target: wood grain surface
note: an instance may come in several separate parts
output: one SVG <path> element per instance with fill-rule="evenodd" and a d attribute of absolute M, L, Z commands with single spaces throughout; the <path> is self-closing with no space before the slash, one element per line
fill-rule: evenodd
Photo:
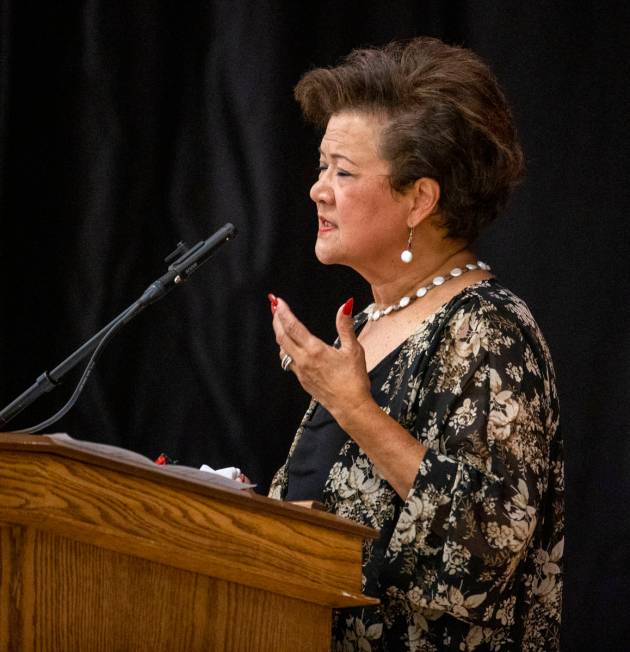
<path fill-rule="evenodd" d="M 1 451 L 0 459 L 0 522 L 30 525 L 84 542 L 227 580 L 331 606 L 343 606 L 372 602 L 361 595 L 361 537 L 331 529 L 312 521 L 294 520 L 291 516 L 257 510 L 259 503 L 228 503 L 211 496 L 205 497 L 166 485 L 151 483 L 132 475 L 97 467 L 72 459 L 23 452 Z"/>
<path fill-rule="evenodd" d="M 0 649 L 9 652 L 48 652 L 177 651 L 188 652 L 214 650 L 276 652 L 280 650 L 328 651 L 330 634 L 330 609 L 320 606 L 186 571 L 71 540 L 32 527 L 6 526 L 0 529 L 2 561 L 0 604 L 0 622 L 9 626 L 0 626 Z"/>
<path fill-rule="evenodd" d="M 195 470 L 167 474 L 140 456 L 120 450 L 92 449 L 88 442 L 59 442 L 31 436 L 0 435 L 0 652 L 122 650 L 224 650 L 285 651 L 330 649 L 331 607 L 376 604 L 377 600 L 361 595 L 361 563 L 363 538 L 376 536 L 376 532 L 325 513 L 250 495 L 202 476 Z"/>
<path fill-rule="evenodd" d="M 219 498 L 224 502 L 230 502 L 240 505 L 258 503 L 255 509 L 286 516 L 290 512 L 293 520 L 303 520 L 321 525 L 325 523 L 329 529 L 338 529 L 344 532 L 352 532 L 364 538 L 374 538 L 379 534 L 375 530 L 325 512 L 314 515 L 310 505 L 300 505 L 295 502 L 281 502 L 251 492 L 225 488 L 236 484 L 219 476 L 202 472 L 195 468 L 178 465 L 157 465 L 146 457 L 119 447 L 74 439 L 63 433 L 51 435 L 37 435 L 14 433 L 0 433 L 0 451 L 27 452 L 78 460 L 97 468 L 105 468 L 121 472 L 159 484 L 164 484 L 172 488 L 181 488 L 194 493 Z"/>

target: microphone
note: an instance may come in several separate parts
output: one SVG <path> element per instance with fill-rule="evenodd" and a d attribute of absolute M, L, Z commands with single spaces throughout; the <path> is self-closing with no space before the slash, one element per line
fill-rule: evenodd
<path fill-rule="evenodd" d="M 205 262 L 211 258 L 220 246 L 237 235 L 237 229 L 233 224 L 227 223 L 207 239 L 198 243 L 190 248 L 181 241 L 175 250 L 164 260 L 171 263 L 167 272 L 148 287 L 138 301 L 143 307 L 161 298 L 175 287 L 185 281 Z"/>
<path fill-rule="evenodd" d="M 80 394 L 95 361 L 95 357 L 114 334 L 149 305 L 164 296 L 174 288 L 184 282 L 226 242 L 237 236 L 237 229 L 233 224 L 227 223 L 209 237 L 189 248 L 184 242 L 180 242 L 177 247 L 165 260 L 169 265 L 167 272 L 151 284 L 137 300 L 50 372 L 44 372 L 37 379 L 33 385 L 0 411 L 0 429 L 43 394 L 50 391 L 61 383 L 64 376 L 68 373 L 83 359 L 94 352 L 93 356 L 77 386 L 77 390 Z M 74 403 L 79 396 L 76 391 L 66 406 L 50 420 L 37 425 L 30 431 L 35 431 L 58 420 Z"/>

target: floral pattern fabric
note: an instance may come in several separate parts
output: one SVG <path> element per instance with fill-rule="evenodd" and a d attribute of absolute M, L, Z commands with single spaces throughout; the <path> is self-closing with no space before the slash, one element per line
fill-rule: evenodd
<path fill-rule="evenodd" d="M 547 346 L 525 303 L 493 280 L 469 286 L 424 322 L 404 344 L 380 390 L 386 397 L 384 410 L 428 448 L 406 500 L 402 500 L 376 470 L 368 457 L 353 440 L 346 441 L 329 473 L 323 496 L 328 511 L 379 530 L 379 538 L 364 545 L 363 590 L 381 600 L 377 607 L 338 610 L 334 615 L 333 651 L 501 651 L 514 650 L 552 652 L 559 649 L 564 538 L 562 446 L 554 372 Z M 269 495 L 282 499 L 287 485 L 286 463 L 276 474 Z M 357 329 L 366 320 L 363 312 L 355 318 Z M 312 401 L 302 423 L 310 417 L 316 405 Z M 304 428 L 299 427 L 289 457 Z"/>

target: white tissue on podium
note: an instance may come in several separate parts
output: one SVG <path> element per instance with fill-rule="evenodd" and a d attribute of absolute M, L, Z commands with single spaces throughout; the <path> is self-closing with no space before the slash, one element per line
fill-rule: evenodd
<path fill-rule="evenodd" d="M 232 480 L 238 480 L 241 474 L 241 469 L 234 467 L 228 467 L 216 470 L 212 469 L 209 465 L 203 464 L 200 468 L 200 470 L 206 472 L 213 473 Z"/>

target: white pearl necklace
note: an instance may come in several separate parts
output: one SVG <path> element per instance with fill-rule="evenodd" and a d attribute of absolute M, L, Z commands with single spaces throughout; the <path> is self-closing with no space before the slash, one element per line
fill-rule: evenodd
<path fill-rule="evenodd" d="M 403 296 L 399 301 L 383 309 L 377 310 L 374 303 L 365 309 L 368 321 L 376 321 L 381 318 L 406 307 L 417 298 L 422 298 L 431 290 L 443 284 L 450 279 L 459 277 L 467 272 L 479 269 L 485 271 L 490 271 L 490 266 L 479 260 L 475 263 L 469 263 L 462 267 L 455 267 L 445 276 L 439 275 L 434 277 L 430 283 L 417 289 L 415 293 L 407 296 Z"/>

